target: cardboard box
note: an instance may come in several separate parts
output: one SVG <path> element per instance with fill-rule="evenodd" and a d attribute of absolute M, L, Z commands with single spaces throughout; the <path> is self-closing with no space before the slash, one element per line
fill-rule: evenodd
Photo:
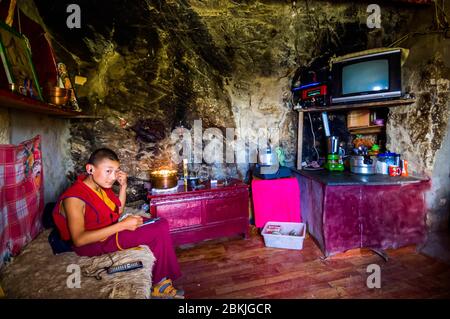
<path fill-rule="evenodd" d="M 366 109 L 367 110 L 353 110 L 349 112 L 348 111 L 347 120 L 347 128 L 362 127 L 366 127 L 370 125 L 370 110 Z"/>

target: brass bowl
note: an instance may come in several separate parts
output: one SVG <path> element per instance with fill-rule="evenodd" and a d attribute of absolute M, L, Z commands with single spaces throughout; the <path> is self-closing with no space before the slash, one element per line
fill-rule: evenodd
<path fill-rule="evenodd" d="M 69 98 L 68 96 L 58 97 L 53 96 L 48 98 L 49 103 L 59 106 L 66 105 L 69 100 Z"/>
<path fill-rule="evenodd" d="M 57 87 L 46 87 L 44 91 L 44 94 L 47 96 L 52 96 L 61 97 L 69 95 L 70 97 L 71 91 L 70 89 L 69 89 Z"/>
<path fill-rule="evenodd" d="M 152 186 L 152 188 L 161 189 L 168 189 L 177 186 L 178 182 L 178 175 L 176 170 L 159 170 L 150 173 L 150 177 Z"/>
<path fill-rule="evenodd" d="M 52 104 L 59 106 L 64 105 L 66 105 L 70 99 L 71 94 L 71 90 L 63 88 L 55 87 L 49 87 L 51 88 L 47 88 L 44 92 L 44 95 L 47 101 Z"/>

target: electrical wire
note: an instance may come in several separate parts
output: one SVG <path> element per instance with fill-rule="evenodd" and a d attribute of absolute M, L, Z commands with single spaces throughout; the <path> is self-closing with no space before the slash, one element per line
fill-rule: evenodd
<path fill-rule="evenodd" d="M 444 9 L 444 1 L 442 1 L 442 5 L 438 5 L 438 0 L 433 0 L 435 11 L 435 18 L 437 26 L 437 30 L 422 31 L 414 32 L 410 32 L 404 35 L 387 46 L 389 47 L 393 47 L 398 45 L 407 39 L 412 36 L 419 35 L 438 34 L 443 33 L 444 37 L 448 38 L 447 34 L 450 30 L 449 22 L 448 21 L 447 16 Z M 442 18 L 443 22 L 440 22 Z"/>
<path fill-rule="evenodd" d="M 315 140 L 316 141 L 314 132 L 313 127 L 311 116 L 309 111 L 308 114 L 310 122 L 311 132 L 313 136 L 313 147 L 316 153 L 317 157 L 317 160 L 318 162 L 320 157 L 319 154 L 315 145 L 316 144 Z"/>
<path fill-rule="evenodd" d="M 411 36 L 418 35 L 438 34 L 443 33 L 447 38 L 446 34 L 450 29 L 446 29 L 446 30 L 425 31 L 426 32 L 416 32 L 408 33 L 392 43 L 387 47 L 393 47 L 398 45 L 402 42 L 404 41 Z"/>
<path fill-rule="evenodd" d="M 434 0 L 435 13 L 435 17 L 438 29 L 439 28 L 443 27 L 442 26 L 440 22 L 439 16 L 438 13 L 438 9 L 436 0 Z"/>
<path fill-rule="evenodd" d="M 18 21 L 19 33 L 22 33 L 21 25 L 20 14 L 19 6 L 17 5 L 16 7 L 17 11 Z"/>
<path fill-rule="evenodd" d="M 438 28 L 447 28 L 448 30 L 449 24 L 445 10 L 445 4 L 444 0 L 442 0 L 442 5 L 440 5 L 436 2 L 438 1 L 436 0 L 434 2 L 436 10 L 435 9 L 436 15 L 436 19 L 438 24 Z M 440 11 L 441 17 L 439 19 L 438 10 Z M 445 22 L 441 22 L 441 19 L 442 17 L 442 20 Z"/>
<path fill-rule="evenodd" d="M 85 270 L 82 272 L 83 276 L 88 277 L 94 277 L 98 280 L 100 280 L 102 279 L 101 274 L 106 271 L 115 264 L 115 262 L 110 254 L 107 254 L 112 264 L 106 267 L 101 267 L 89 272 L 90 271 Z"/>

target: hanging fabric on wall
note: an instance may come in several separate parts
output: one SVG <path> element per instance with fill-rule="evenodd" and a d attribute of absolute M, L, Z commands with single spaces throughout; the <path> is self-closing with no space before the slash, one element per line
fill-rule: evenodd
<path fill-rule="evenodd" d="M 12 256 L 17 255 L 23 247 L 38 235 L 42 229 L 42 215 L 44 207 L 43 167 L 41 145 L 41 138 L 39 135 L 18 145 L 0 145 L 0 267 Z"/>

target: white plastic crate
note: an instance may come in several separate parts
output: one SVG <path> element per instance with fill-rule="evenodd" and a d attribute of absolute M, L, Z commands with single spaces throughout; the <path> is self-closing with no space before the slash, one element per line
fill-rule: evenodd
<path fill-rule="evenodd" d="M 303 249 L 303 242 L 305 237 L 306 231 L 306 226 L 304 223 L 284 222 L 276 222 L 268 221 L 264 227 L 262 233 L 266 247 L 279 248 L 292 249 L 299 250 Z M 268 227 L 273 227 L 277 225 L 281 226 L 280 234 L 273 234 L 267 233 Z M 299 236 L 288 235 L 292 230 L 297 234 L 299 234 Z"/>

